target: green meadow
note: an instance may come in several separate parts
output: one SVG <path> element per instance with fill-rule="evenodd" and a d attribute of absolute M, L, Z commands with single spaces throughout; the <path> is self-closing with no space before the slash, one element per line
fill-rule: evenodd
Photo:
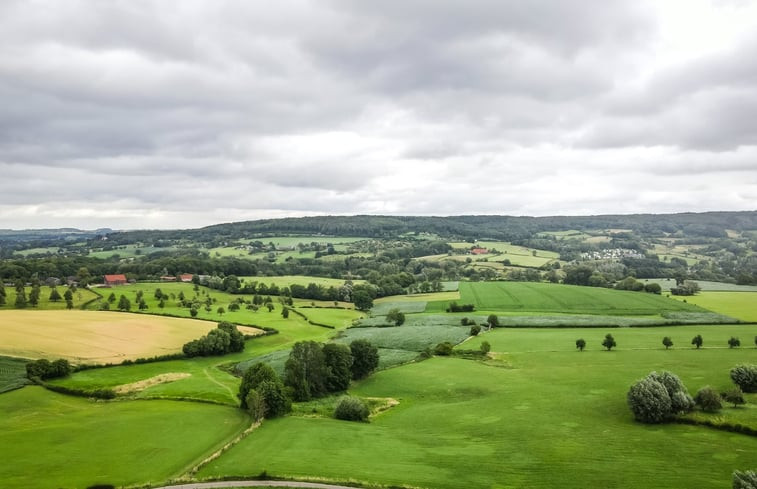
<path fill-rule="evenodd" d="M 22 387 L 28 384 L 29 382 L 26 376 L 26 370 L 25 366 L 28 360 L 10 357 L 0 356 L 0 394 L 12 390 Z"/>
<path fill-rule="evenodd" d="M 180 475 L 204 458 L 207 453 L 218 449 L 250 424 L 249 417 L 239 409 L 208 404 L 170 401 L 99 402 L 56 394 L 35 386 L 2 394 L 0 398 L 3 415 L 0 419 L 0 480 L 5 488 L 33 488 L 37 489 L 82 488 L 97 484 L 129 485 L 166 480 Z"/>
<path fill-rule="evenodd" d="M 62 299 L 55 301 L 50 301 L 50 295 L 53 288 L 46 286 L 41 286 L 40 289 L 39 303 L 35 306 L 28 304 L 25 309 L 34 310 L 64 310 L 67 308 L 66 301 L 62 298 L 67 289 L 69 288 L 65 286 L 58 286 L 56 288 Z M 87 289 L 79 288 L 73 294 L 72 302 L 73 301 L 74 308 L 79 308 L 89 302 L 98 298 L 95 293 Z M 16 288 L 11 286 L 5 286 L 6 296 L 6 304 L 0 306 L 0 310 L 7 310 L 16 309 L 15 303 L 17 296 Z M 25 287 L 25 294 L 28 302 L 29 296 L 31 291 L 31 287 Z"/>
<path fill-rule="evenodd" d="M 757 322 L 757 291 L 751 292 L 743 292 L 739 291 L 735 292 L 719 291 L 703 291 L 694 296 L 684 297 L 675 297 L 683 302 L 684 298 L 688 303 L 696 305 L 722 314 L 726 314 L 744 321 Z"/>

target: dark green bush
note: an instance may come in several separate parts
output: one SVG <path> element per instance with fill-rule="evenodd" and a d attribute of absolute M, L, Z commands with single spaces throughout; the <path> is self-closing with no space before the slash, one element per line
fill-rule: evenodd
<path fill-rule="evenodd" d="M 337 419 L 351 421 L 368 421 L 369 412 L 368 408 L 362 400 L 355 397 L 345 397 L 340 400 L 335 409 L 334 416 Z"/>
<path fill-rule="evenodd" d="M 731 369 L 730 376 L 734 383 L 738 385 L 744 393 L 753 393 L 757 392 L 757 365 L 749 365 L 745 364 L 743 365 L 739 365 Z"/>

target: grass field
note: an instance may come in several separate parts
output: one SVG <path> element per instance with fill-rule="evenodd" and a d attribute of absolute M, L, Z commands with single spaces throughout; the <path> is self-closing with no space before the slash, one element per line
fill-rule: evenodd
<path fill-rule="evenodd" d="M 653 294 L 577 286 L 524 282 L 460 282 L 461 303 L 471 303 L 480 311 L 494 311 L 515 312 L 528 311 L 546 313 L 574 313 L 616 315 L 658 315 L 664 312 L 702 312 L 701 308 Z M 448 305 L 444 303 L 430 302 L 427 309 L 430 312 L 444 310 Z"/>
<path fill-rule="evenodd" d="M 4 355 L 29 358 L 65 358 L 75 363 L 105 363 L 181 352 L 182 344 L 205 334 L 217 324 L 212 322 L 111 312 L 83 311 L 22 311 L 0 311 L 0 353 Z"/>
<path fill-rule="evenodd" d="M 22 387 L 30 382 L 26 377 L 26 371 L 25 367 L 27 360 L 23 359 L 0 356 L 0 394 L 12 390 Z"/>
<path fill-rule="evenodd" d="M 440 358 L 379 372 L 354 388 L 352 394 L 369 397 L 391 397 L 399 400 L 399 405 L 373 419 L 370 424 L 341 422 L 334 419 L 291 417 L 266 422 L 263 427 L 199 472 L 201 477 L 257 474 L 264 470 L 270 475 L 288 477 L 314 477 L 433 488 L 483 487 L 576 488 L 596 487 L 611 488 L 729 488 L 732 470 L 754 467 L 757 438 L 684 425 L 647 426 L 633 422 L 624 398 L 630 384 L 653 369 L 673 369 L 692 391 L 704 384 L 728 384 L 728 368 L 753 357 L 753 351 L 693 350 L 655 351 L 526 352 L 508 355 L 498 368 L 460 359 Z M 511 331 L 499 330 L 484 336 L 497 350 Z M 530 350 L 539 346 L 537 342 L 525 347 Z"/>
<path fill-rule="evenodd" d="M 726 283 L 722 282 L 702 281 L 696 281 L 702 291 L 717 291 L 740 292 L 757 292 L 757 286 L 741 285 Z M 660 284 L 664 292 L 665 291 L 669 291 L 671 287 L 675 287 L 676 284 L 674 279 L 658 278 L 654 279 L 643 279 L 643 282 L 656 283 Z"/>
<path fill-rule="evenodd" d="M 66 301 L 62 299 L 55 302 L 48 300 L 52 289 L 47 286 L 41 286 L 39 304 L 35 307 L 28 305 L 24 310 L 66 310 Z M 93 292 L 86 289 L 78 289 L 73 295 L 73 302 L 74 308 L 78 309 L 85 303 L 99 297 Z M 15 303 L 17 295 L 16 289 L 11 286 L 6 286 L 5 289 L 7 296 L 5 305 L 0 307 L 0 311 L 7 310 L 16 310 Z M 59 286 L 57 289 L 62 298 L 67 288 L 65 286 Z M 25 287 L 25 294 L 28 301 L 31 287 Z"/>
<path fill-rule="evenodd" d="M 0 459 L 0 479 L 5 489 L 33 489 L 82 488 L 95 484 L 131 485 L 163 480 L 178 476 L 208 453 L 218 448 L 248 425 L 250 419 L 239 409 L 205 404 L 165 401 L 101 403 L 55 394 L 33 386 L 0 395 Z"/>
<path fill-rule="evenodd" d="M 709 310 L 732 316 L 745 321 L 750 321 L 757 322 L 757 292 L 737 292 L 715 291 L 703 291 L 694 296 L 682 297 L 674 297 L 681 301 L 685 299 L 687 303 L 694 304 Z"/>
<path fill-rule="evenodd" d="M 539 267 L 545 264 L 559 259 L 559 253 L 543 250 L 523 247 L 506 242 L 479 241 L 474 245 L 491 250 L 495 250 L 501 254 L 491 254 L 472 256 L 467 255 L 465 256 L 456 255 L 455 257 L 464 259 L 468 257 L 472 258 L 474 261 L 486 259 L 490 262 L 501 262 L 506 259 L 513 265 L 527 267 Z M 472 245 L 471 243 L 457 242 L 453 242 L 449 245 L 456 249 L 469 249 Z"/>
<path fill-rule="evenodd" d="M 238 277 L 242 280 L 247 283 L 255 282 L 268 285 L 274 284 L 279 287 L 287 287 L 294 284 L 299 285 L 306 286 L 312 283 L 318 284 L 325 288 L 332 286 L 337 288 L 341 287 L 345 284 L 345 280 L 321 277 L 293 275 L 287 276 L 252 276 Z M 353 280 L 353 284 L 360 284 L 365 283 L 365 280 Z"/>

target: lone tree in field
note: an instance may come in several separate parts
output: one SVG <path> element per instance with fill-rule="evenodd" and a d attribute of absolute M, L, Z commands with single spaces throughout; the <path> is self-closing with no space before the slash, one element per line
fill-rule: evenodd
<path fill-rule="evenodd" d="M 608 350 L 606 351 L 611 351 L 612 348 L 617 346 L 616 342 L 612 334 L 608 333 L 605 337 L 602 343 L 602 347 L 603 346 Z"/>
<path fill-rule="evenodd" d="M 489 342 L 487 341 L 483 341 L 480 346 L 480 351 L 485 355 L 486 355 L 490 352 L 491 348 L 491 346 Z"/>
<path fill-rule="evenodd" d="M 586 342 L 585 340 L 581 338 L 582 339 L 577 339 L 575 343 L 577 349 L 582 352 L 585 348 L 586 346 Z"/>
<path fill-rule="evenodd" d="M 662 344 L 665 346 L 666 350 L 673 346 L 673 342 L 671 338 L 667 336 L 665 336 L 662 341 Z"/>
<path fill-rule="evenodd" d="M 487 317 L 487 321 L 488 329 L 490 330 L 494 327 L 498 327 L 499 323 L 498 316 L 494 315 L 495 314 L 491 314 Z"/>
<path fill-rule="evenodd" d="M 749 393 L 753 393 L 757 392 L 757 365 L 739 365 L 731 369 L 730 376 L 733 382 L 738 385 L 743 392 Z"/>
<path fill-rule="evenodd" d="M 350 345 L 351 355 L 352 353 L 353 361 L 351 368 L 353 379 L 358 380 L 367 376 L 378 367 L 379 356 L 377 347 L 373 346 L 368 340 L 354 340 Z"/>
<path fill-rule="evenodd" d="M 739 338 L 735 337 L 732 336 L 728 341 L 729 348 L 733 348 L 740 347 L 740 342 Z"/>
<path fill-rule="evenodd" d="M 62 297 L 57 289 L 53 287 L 51 291 L 49 296 L 49 300 L 52 302 L 56 302 L 61 301 Z"/>
<path fill-rule="evenodd" d="M 405 314 L 401 312 L 398 308 L 395 308 L 390 310 L 386 317 L 387 322 L 393 322 L 397 326 L 401 326 L 405 321 Z"/>
<path fill-rule="evenodd" d="M 698 334 L 692 339 L 691 344 L 696 346 L 696 349 L 700 349 L 703 344 L 703 340 L 702 336 Z"/>

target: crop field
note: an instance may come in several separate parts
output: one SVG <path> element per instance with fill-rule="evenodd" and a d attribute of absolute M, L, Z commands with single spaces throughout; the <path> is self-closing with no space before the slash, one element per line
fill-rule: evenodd
<path fill-rule="evenodd" d="M 216 326 L 214 322 L 110 312 L 82 311 L 0 311 L 0 352 L 4 355 L 29 358 L 65 358 L 75 363 L 105 363 L 180 352 L 183 344 L 190 340 L 200 337 Z"/>
<path fill-rule="evenodd" d="M 478 362 L 451 358 L 438 358 L 380 372 L 352 388 L 352 394 L 368 397 L 389 397 L 399 400 L 399 405 L 373 418 L 370 423 L 351 423 L 321 418 L 289 417 L 266 422 L 259 430 L 200 471 L 199 477 L 259 474 L 264 469 L 270 476 L 309 477 L 438 488 L 481 487 L 578 488 L 592 487 L 699 488 L 729 488 L 732 470 L 754 467 L 757 438 L 686 425 L 642 425 L 634 422 L 626 405 L 626 392 L 630 384 L 654 369 L 673 369 L 693 392 L 703 385 L 727 386 L 730 366 L 753 358 L 753 350 L 680 350 L 532 352 L 540 347 L 538 338 L 531 338 L 520 353 L 506 353 L 497 367 Z M 497 330 L 482 337 L 492 343 L 495 356 L 509 348 L 510 330 Z M 578 333 L 569 331 L 570 340 Z"/>
<path fill-rule="evenodd" d="M 217 449 L 249 425 L 249 418 L 239 409 L 207 404 L 167 401 L 131 402 L 97 402 L 55 394 L 33 386 L 0 395 L 0 409 L 4 413 L 0 420 L 0 479 L 4 488 L 56 489 L 62 487 L 87 487 L 95 484 L 132 485 L 167 479 L 180 475 L 210 451 Z"/>
<path fill-rule="evenodd" d="M 664 312 L 705 312 L 699 307 L 653 294 L 576 286 L 526 282 L 460 282 L 461 303 L 473 303 L 478 311 L 498 311 L 511 312 L 528 311 L 548 313 L 574 313 L 616 315 L 658 315 Z M 428 311 L 443 310 L 448 306 L 442 303 L 429 303 Z"/>
<path fill-rule="evenodd" d="M 41 286 L 39 304 L 35 307 L 27 304 L 26 310 L 65 310 L 67 307 L 66 302 L 63 298 L 58 301 L 50 301 L 49 299 L 52 288 L 45 286 Z M 84 304 L 98 297 L 95 293 L 89 290 L 79 288 L 73 295 L 73 302 L 74 308 L 79 308 Z M 0 311 L 7 310 L 16 310 L 15 303 L 17 297 L 17 293 L 15 288 L 11 286 L 5 286 L 6 295 L 6 304 L 0 307 Z M 58 286 L 57 290 L 62 298 L 67 288 L 65 286 Z M 31 291 L 31 287 L 25 287 L 25 293 L 27 302 Z"/>
<path fill-rule="evenodd" d="M 16 358 L 6 357 L 0 356 L 0 393 L 16 389 L 28 384 L 29 382 L 26 377 L 26 371 L 25 367 L 27 360 Z"/>
<path fill-rule="evenodd" d="M 702 291 L 715 291 L 738 292 L 757 292 L 757 286 L 741 285 L 720 282 L 702 281 L 697 280 L 696 282 Z M 658 283 L 662 287 L 663 291 L 669 291 L 671 287 L 676 287 L 675 279 L 658 278 L 654 279 L 644 279 L 643 282 Z"/>

